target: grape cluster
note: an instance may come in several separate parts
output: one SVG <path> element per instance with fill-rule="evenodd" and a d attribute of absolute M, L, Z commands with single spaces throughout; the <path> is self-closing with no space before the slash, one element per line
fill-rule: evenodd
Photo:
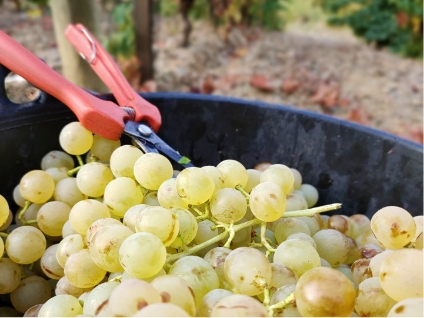
<path fill-rule="evenodd" d="M 195 167 L 177 171 L 165 156 L 155 153 L 143 154 L 138 148 L 94 135 L 75 121 L 64 127 L 58 138 L 63 149 L 49 152 L 42 158 L 40 169 L 27 172 L 13 191 L 14 202 L 21 208 L 13 214 L 5 198 L 0 195 L 0 299 L 10 307 L 0 307 L 0 315 L 33 317 L 62 316 L 98 317 L 210 316 L 423 316 L 423 216 L 412 217 L 406 210 L 393 206 L 383 207 L 370 219 L 362 214 L 326 216 L 320 213 L 340 208 L 339 204 L 317 207 L 318 191 L 311 185 L 303 183 L 300 171 L 282 164 L 263 163 L 249 170 L 236 160 L 224 160 L 216 166 Z"/>

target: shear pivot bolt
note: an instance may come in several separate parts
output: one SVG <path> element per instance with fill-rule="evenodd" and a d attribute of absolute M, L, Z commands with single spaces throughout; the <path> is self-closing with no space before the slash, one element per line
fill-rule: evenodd
<path fill-rule="evenodd" d="M 138 126 L 138 130 L 142 135 L 147 137 L 151 135 L 152 133 L 152 132 L 151 128 L 143 124 L 141 124 Z"/>

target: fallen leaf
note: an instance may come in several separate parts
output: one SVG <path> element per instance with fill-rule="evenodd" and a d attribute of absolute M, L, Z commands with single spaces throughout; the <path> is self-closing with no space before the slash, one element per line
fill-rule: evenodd
<path fill-rule="evenodd" d="M 325 98 L 329 92 L 330 92 L 331 88 L 329 85 L 321 83 L 316 90 L 312 97 L 310 98 L 311 102 L 322 105 L 324 102 Z"/>
<path fill-rule="evenodd" d="M 369 121 L 368 119 L 368 115 L 363 109 L 361 105 L 357 105 L 349 111 L 345 118 L 346 120 L 358 123 L 364 125 L 368 125 Z"/>
<path fill-rule="evenodd" d="M 214 79 L 210 76 L 207 76 L 204 80 L 201 86 L 200 91 L 201 93 L 206 94 L 212 94 L 215 89 Z"/>
<path fill-rule="evenodd" d="M 252 75 L 250 79 L 250 85 L 260 90 L 267 92 L 271 92 L 274 90 L 268 78 L 262 75 Z"/>
<path fill-rule="evenodd" d="M 282 84 L 281 87 L 281 91 L 290 94 L 298 90 L 298 89 L 301 85 L 302 84 L 298 81 L 294 79 L 289 78 L 285 78 L 287 79 L 284 79 Z"/>

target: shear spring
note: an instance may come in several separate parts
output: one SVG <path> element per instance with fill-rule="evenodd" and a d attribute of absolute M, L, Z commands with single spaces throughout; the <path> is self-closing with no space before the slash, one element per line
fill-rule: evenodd
<path fill-rule="evenodd" d="M 136 115 L 136 111 L 132 108 L 128 107 L 120 107 L 130 116 L 130 120 L 132 121 L 134 120 Z"/>

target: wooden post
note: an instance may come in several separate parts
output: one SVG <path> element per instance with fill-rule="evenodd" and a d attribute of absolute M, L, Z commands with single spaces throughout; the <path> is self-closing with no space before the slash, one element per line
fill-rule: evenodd
<path fill-rule="evenodd" d="M 86 61 L 81 58 L 79 54 L 65 37 L 65 29 L 70 24 L 81 23 L 97 38 L 99 38 L 98 21 L 98 9 L 96 0 L 56 0 L 49 1 L 52 12 L 54 28 L 59 51 L 62 63 L 62 72 L 63 76 L 75 84 L 83 88 L 103 93 L 109 91 L 107 88 L 94 72 Z"/>
<path fill-rule="evenodd" d="M 140 85 L 147 80 L 153 79 L 154 73 L 153 61 L 154 61 L 152 48 L 153 42 L 153 0 L 134 0 L 134 9 L 133 14 L 135 31 L 136 55 L 140 62 L 140 70 L 141 76 Z"/>

